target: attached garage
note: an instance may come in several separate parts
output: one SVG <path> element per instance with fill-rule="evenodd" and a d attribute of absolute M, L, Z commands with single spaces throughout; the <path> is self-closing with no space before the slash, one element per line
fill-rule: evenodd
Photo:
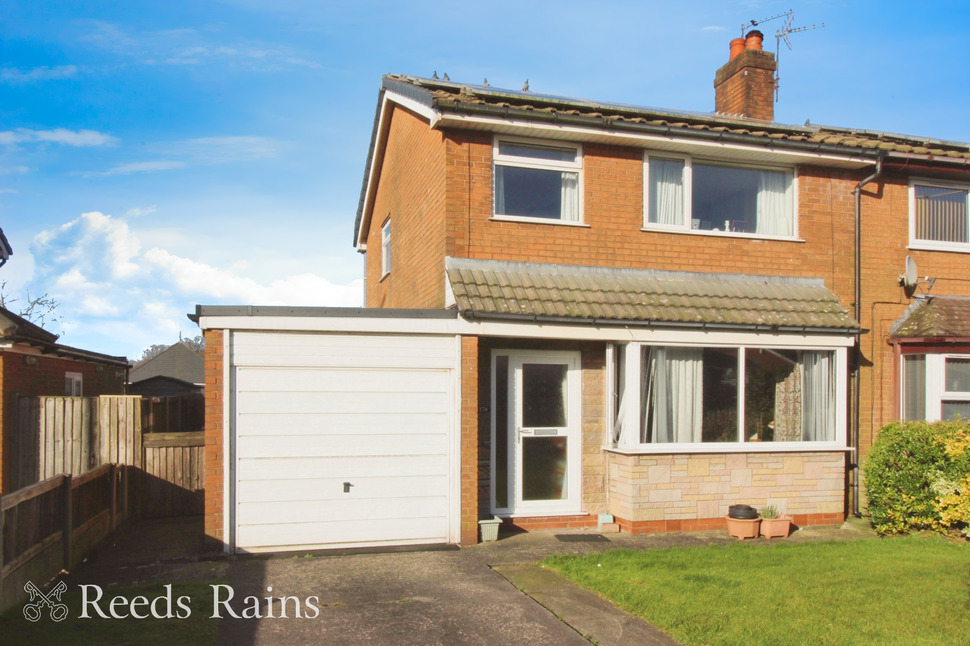
<path fill-rule="evenodd" d="M 236 331 L 225 334 L 225 357 L 232 357 L 225 371 L 231 403 L 226 414 L 228 449 L 225 462 L 233 466 L 226 484 L 228 549 L 242 552 L 279 551 L 326 548 L 459 542 L 458 438 L 459 344 L 456 335 L 367 333 L 303 330 Z"/>

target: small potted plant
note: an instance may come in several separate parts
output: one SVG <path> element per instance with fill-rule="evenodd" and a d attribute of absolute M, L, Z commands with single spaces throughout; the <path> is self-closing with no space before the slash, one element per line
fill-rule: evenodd
<path fill-rule="evenodd" d="M 792 520 L 790 516 L 780 514 L 775 506 L 769 505 L 762 508 L 760 512 L 761 517 L 760 534 L 764 537 L 769 540 L 774 537 L 788 537 L 790 530 Z"/>

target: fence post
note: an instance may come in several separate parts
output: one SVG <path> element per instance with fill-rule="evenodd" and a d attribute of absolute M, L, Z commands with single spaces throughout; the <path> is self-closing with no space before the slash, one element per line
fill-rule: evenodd
<path fill-rule="evenodd" d="M 70 570 L 72 566 L 71 559 L 71 555 L 73 532 L 73 512 L 72 477 L 70 474 L 66 474 L 63 481 L 64 493 L 64 524 L 63 537 L 64 559 L 64 569 Z"/>

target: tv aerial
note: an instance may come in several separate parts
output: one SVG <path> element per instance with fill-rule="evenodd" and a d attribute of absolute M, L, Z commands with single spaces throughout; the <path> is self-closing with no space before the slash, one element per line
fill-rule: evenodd
<path fill-rule="evenodd" d="M 798 27 L 792 27 L 792 23 L 794 19 L 794 13 L 792 9 L 788 11 L 759 21 L 753 20 L 746 23 L 741 26 L 741 36 L 745 37 L 745 31 L 751 28 L 757 27 L 764 23 L 783 18 L 785 19 L 784 25 L 776 31 L 776 50 L 775 54 L 776 68 L 774 82 L 775 98 L 775 102 L 778 102 L 780 77 L 777 70 L 780 66 L 780 44 L 783 39 L 789 50 L 792 50 L 792 45 L 788 35 L 813 30 L 826 27 L 824 23 Z"/>

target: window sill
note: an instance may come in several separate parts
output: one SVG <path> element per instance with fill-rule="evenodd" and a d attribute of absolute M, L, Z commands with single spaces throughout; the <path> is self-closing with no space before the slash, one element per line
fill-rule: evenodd
<path fill-rule="evenodd" d="M 793 453 L 848 452 L 854 449 L 836 442 L 807 443 L 777 442 L 748 442 L 750 443 L 690 444 L 681 445 L 667 444 L 653 446 L 623 447 L 603 446 L 603 451 L 625 455 L 714 454 L 737 453 L 775 453 L 786 452 Z"/>
<path fill-rule="evenodd" d="M 714 237 L 751 239 L 801 243 L 805 243 L 804 239 L 786 236 L 773 236 L 748 233 L 701 230 L 661 227 L 641 227 L 641 232 L 660 233 Z"/>
<path fill-rule="evenodd" d="M 526 217 L 499 215 L 493 215 L 490 219 L 490 221 L 530 224 L 558 225 L 563 226 L 585 228 L 590 228 L 590 225 L 581 222 L 569 221 L 547 218 Z"/>
<path fill-rule="evenodd" d="M 385 272 L 387 273 L 383 273 L 378 282 L 381 283 L 386 279 L 389 277 L 391 272 Z"/>
<path fill-rule="evenodd" d="M 970 244 L 954 243 L 952 245 L 934 244 L 930 242 L 920 241 L 913 241 L 908 245 L 907 249 L 914 250 L 961 253 L 965 254 L 970 253 Z"/>

